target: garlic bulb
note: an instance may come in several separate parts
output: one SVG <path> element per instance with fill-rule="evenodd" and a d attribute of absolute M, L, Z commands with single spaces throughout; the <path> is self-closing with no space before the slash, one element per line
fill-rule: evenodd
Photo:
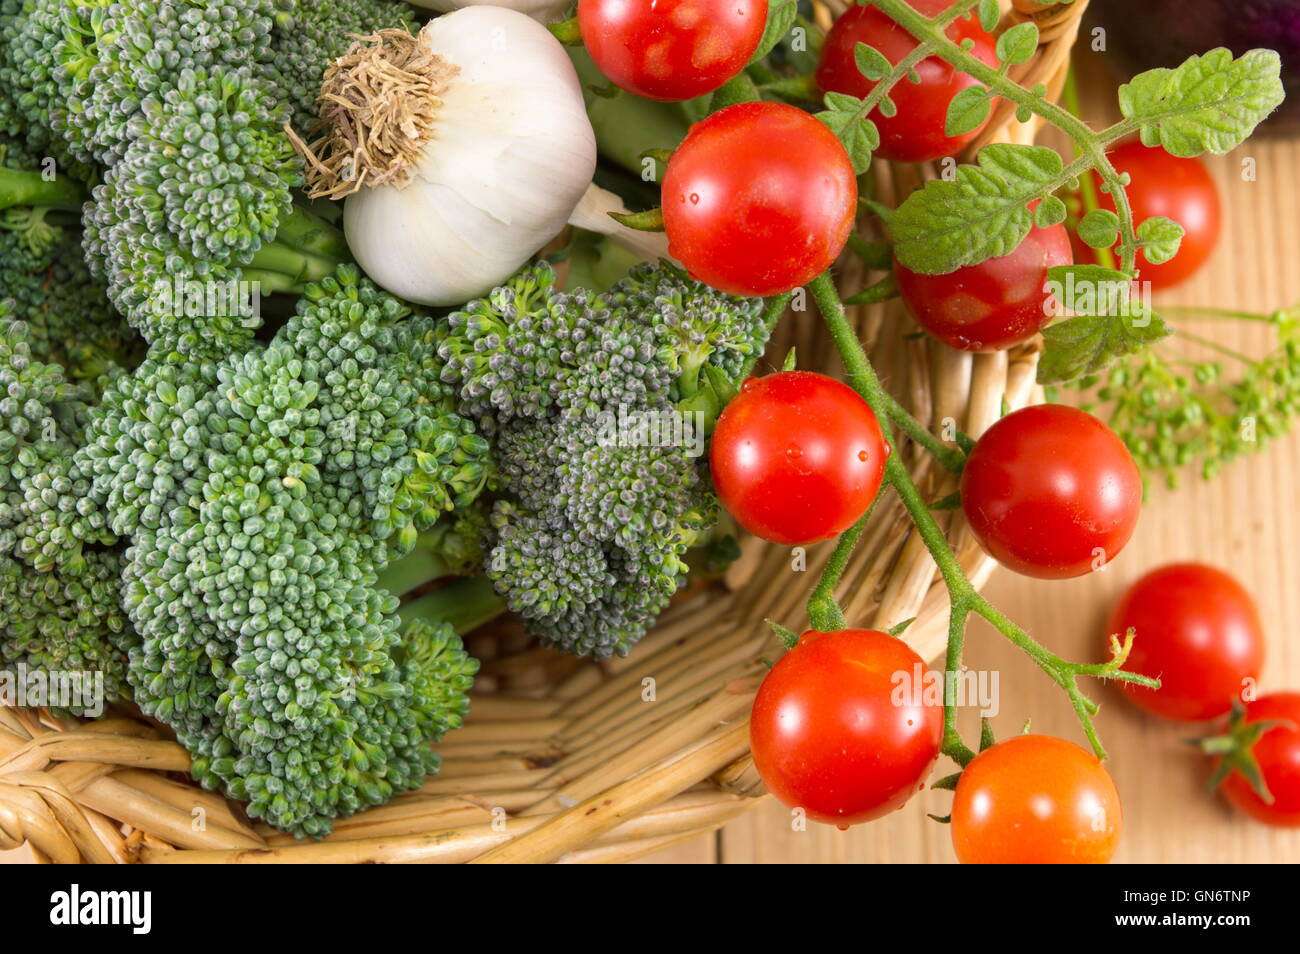
<path fill-rule="evenodd" d="M 302 143 L 312 195 L 345 196 L 344 232 L 357 261 L 371 279 L 395 295 L 426 305 L 454 305 L 481 295 L 501 283 L 562 229 L 590 183 L 596 160 L 595 141 L 577 76 L 561 44 L 542 25 L 519 12 L 494 6 L 471 6 L 429 21 L 415 38 L 400 30 L 381 31 L 378 43 L 356 46 L 326 71 L 322 115 L 333 120 L 333 129 L 308 147 Z"/>
<path fill-rule="evenodd" d="M 543 23 L 557 23 L 573 5 L 572 0 L 501 0 L 496 5 L 524 13 Z M 442 12 L 447 12 L 471 6 L 482 5 L 487 0 L 407 0 L 415 6 Z"/>

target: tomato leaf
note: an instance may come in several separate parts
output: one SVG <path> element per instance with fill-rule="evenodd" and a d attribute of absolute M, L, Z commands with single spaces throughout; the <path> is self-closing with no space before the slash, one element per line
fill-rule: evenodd
<path fill-rule="evenodd" d="M 1068 212 L 1066 205 L 1059 197 L 1052 195 L 1044 198 L 1036 208 L 1034 212 L 1034 224 L 1041 228 L 1048 228 L 1064 221 Z"/>
<path fill-rule="evenodd" d="M 1077 234 L 1084 243 L 1093 248 L 1110 248 L 1118 238 L 1119 218 L 1113 211 L 1099 208 L 1087 213 L 1077 224 Z"/>
<path fill-rule="evenodd" d="M 1057 301 L 1076 316 L 1055 322 L 1043 331 L 1045 347 L 1038 369 L 1038 381 L 1043 384 L 1072 381 L 1100 372 L 1117 358 L 1135 353 L 1172 333 L 1164 322 L 1146 303 L 1133 294 L 1134 284 L 1126 273 L 1094 265 L 1072 265 L 1048 268 L 1048 280 Z"/>
<path fill-rule="evenodd" d="M 871 156 L 880 143 L 879 134 L 874 122 L 861 113 L 862 100 L 846 94 L 830 92 L 825 97 L 826 110 L 815 114 L 816 118 L 828 127 L 840 140 L 847 151 L 856 173 L 860 174 L 866 171 L 870 164 Z"/>
<path fill-rule="evenodd" d="M 1039 40 L 1039 32 L 1037 26 L 1031 21 L 1026 21 L 1010 28 L 997 39 L 996 54 L 1000 62 L 1013 65 L 1028 61 L 1036 52 Z"/>
<path fill-rule="evenodd" d="M 1149 147 L 1159 145 L 1175 156 L 1192 157 L 1207 151 L 1221 155 L 1236 147 L 1279 105 L 1284 95 L 1280 75 L 1281 63 L 1278 53 L 1265 49 L 1251 50 L 1234 60 L 1228 48 L 1218 48 L 1201 55 L 1193 55 L 1175 69 L 1153 69 L 1139 74 L 1119 88 L 1119 106 L 1125 118 L 1137 121 L 1142 142 Z"/>
<path fill-rule="evenodd" d="M 768 7 L 768 14 L 764 32 L 750 62 L 756 62 L 771 52 L 790 31 L 796 21 L 797 11 L 797 0 L 770 0 Z"/>
<path fill-rule="evenodd" d="M 987 120 L 991 111 L 991 105 L 986 88 L 977 85 L 965 88 L 956 94 L 950 102 L 945 123 L 945 135 L 951 137 L 963 135 L 976 129 Z"/>
<path fill-rule="evenodd" d="M 1178 223 L 1161 215 L 1144 220 L 1136 229 L 1136 235 L 1146 260 L 1151 264 L 1156 265 L 1169 261 L 1177 254 L 1185 229 Z"/>
<path fill-rule="evenodd" d="M 942 274 L 1013 251 L 1029 231 L 1034 218 L 1027 206 L 1032 199 L 1045 197 L 1059 185 L 1063 164 L 1059 153 L 1045 147 L 993 143 L 981 150 L 976 165 L 959 165 L 952 180 L 934 179 L 912 194 L 897 208 L 888 225 L 898 260 L 909 269 L 924 274 Z"/>
<path fill-rule="evenodd" d="M 854 48 L 854 56 L 856 68 L 869 80 L 878 80 L 889 74 L 894 67 L 887 58 L 879 51 L 873 47 L 863 42 L 858 42 Z"/>
<path fill-rule="evenodd" d="M 1001 15 L 998 0 L 980 0 L 978 12 L 979 21 L 984 30 L 990 33 L 995 31 L 999 23 Z"/>

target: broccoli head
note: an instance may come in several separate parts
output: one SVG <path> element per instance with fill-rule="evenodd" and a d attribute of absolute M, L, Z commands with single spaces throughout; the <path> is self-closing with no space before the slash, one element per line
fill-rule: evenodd
<path fill-rule="evenodd" d="M 154 351 L 134 374 L 113 384 L 88 424 L 85 458 L 95 477 L 90 499 L 100 501 L 113 530 L 126 538 L 123 599 L 132 625 L 127 679 L 142 711 L 169 724 L 193 757 L 193 775 L 203 784 L 249 802 L 250 814 L 302 836 L 326 835 L 333 820 L 417 786 L 439 764 L 428 743 L 461 721 L 475 664 L 460 647 L 457 630 L 501 610 L 501 601 L 484 578 L 451 585 L 399 610 L 399 596 L 445 573 L 450 563 L 474 564 L 475 499 L 489 481 L 487 445 L 454 410 L 437 355 L 434 324 L 345 267 L 306 289 L 295 315 L 265 344 L 250 341 L 241 353 Z"/>
<path fill-rule="evenodd" d="M 552 270 L 545 264 L 526 267 L 505 285 L 449 316 L 441 335 L 444 379 L 454 387 L 461 411 L 490 436 L 499 485 L 486 536 L 485 571 L 507 603 L 545 644 L 598 658 L 627 653 L 686 580 L 686 550 L 704 540 L 719 511 L 701 457 L 705 431 L 767 339 L 758 302 L 724 295 L 685 277 L 668 265 L 640 266 L 605 295 L 557 291 Z"/>

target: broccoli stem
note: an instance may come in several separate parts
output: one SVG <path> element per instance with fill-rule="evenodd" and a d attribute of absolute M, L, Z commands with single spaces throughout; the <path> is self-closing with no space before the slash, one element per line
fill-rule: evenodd
<path fill-rule="evenodd" d="M 351 256 L 343 232 L 324 219 L 295 202 L 290 213 L 280 220 L 274 241 L 305 252 L 309 252 L 328 257 L 350 260 Z"/>
<path fill-rule="evenodd" d="M 391 563 L 379 576 L 377 585 L 393 594 L 404 595 L 427 583 L 445 576 L 454 575 L 449 562 L 439 553 L 432 549 L 422 547 L 417 544 L 416 548 L 410 553 Z"/>
<path fill-rule="evenodd" d="M 242 272 L 246 280 L 259 282 L 265 292 L 299 293 L 306 283 L 318 281 L 333 272 L 338 265 L 352 260 L 342 232 L 297 204 L 281 221 L 273 241 L 260 247 Z"/>
<path fill-rule="evenodd" d="M 505 600 L 496 593 L 490 580 L 484 576 L 459 579 L 402 606 L 398 614 L 404 627 L 419 619 L 450 623 L 458 634 L 464 634 L 495 618 L 506 610 Z"/>
<path fill-rule="evenodd" d="M 59 176 L 51 180 L 44 177 L 42 173 L 0 167 L 0 209 L 26 205 L 33 206 L 42 206 L 75 211 L 80 209 L 86 197 L 80 185 L 67 176 Z"/>

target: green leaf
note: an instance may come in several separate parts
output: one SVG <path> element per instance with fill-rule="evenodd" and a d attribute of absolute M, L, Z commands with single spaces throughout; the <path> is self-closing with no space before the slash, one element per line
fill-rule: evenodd
<path fill-rule="evenodd" d="M 1095 315 L 1111 313 L 1119 308 L 1119 302 L 1128 300 L 1132 291 L 1132 280 L 1125 272 L 1099 265 L 1079 264 L 1047 268 L 1047 277 L 1053 294 L 1063 309 L 1078 314 Z"/>
<path fill-rule="evenodd" d="M 1133 286 L 1128 276 L 1122 272 L 1093 265 L 1049 267 L 1048 278 L 1058 302 L 1077 316 L 1055 322 L 1043 331 L 1045 347 L 1038 369 L 1038 381 L 1043 384 L 1073 381 L 1101 371 L 1117 358 L 1135 353 L 1170 334 L 1170 330 L 1159 316 L 1132 294 Z"/>
<path fill-rule="evenodd" d="M 1084 243 L 1093 248 L 1110 248 L 1118 239 L 1119 219 L 1114 211 L 1099 208 L 1087 213 L 1078 223 L 1077 234 Z"/>
<path fill-rule="evenodd" d="M 1156 265 L 1169 261 L 1177 254 L 1185 229 L 1178 223 L 1161 215 L 1144 220 L 1136 229 L 1136 235 L 1146 260 L 1151 264 Z"/>
<path fill-rule="evenodd" d="M 750 61 L 752 63 L 762 58 L 772 51 L 790 31 L 796 21 L 797 13 L 797 0 L 770 0 L 766 24 L 763 35 Z"/>
<path fill-rule="evenodd" d="M 999 23 L 1001 15 L 998 0 L 980 0 L 978 12 L 979 21 L 984 30 L 990 33 L 995 31 Z"/>
<path fill-rule="evenodd" d="M 874 122 L 861 113 L 862 100 L 845 94 L 827 93 L 824 101 L 828 109 L 814 115 L 825 124 L 843 143 L 857 174 L 865 172 L 870 165 L 871 155 L 879 145 L 879 134 Z"/>
<path fill-rule="evenodd" d="M 1010 28 L 997 39 L 996 54 L 1001 63 L 1018 64 L 1028 61 L 1036 52 L 1039 40 L 1039 32 L 1037 26 L 1031 21 L 1027 21 Z"/>
<path fill-rule="evenodd" d="M 1052 195 L 1044 198 L 1036 208 L 1034 214 L 1034 224 L 1041 228 L 1049 228 L 1064 221 L 1067 215 L 1067 206 L 1058 196 Z"/>
<path fill-rule="evenodd" d="M 987 120 L 991 111 L 991 104 L 985 87 L 974 85 L 963 89 L 954 96 L 949 105 L 945 126 L 945 135 L 951 137 L 959 136 L 977 129 Z"/>
<path fill-rule="evenodd" d="M 875 81 L 883 78 L 892 71 L 893 65 L 883 54 L 873 47 L 863 42 L 858 42 L 854 48 L 854 56 L 856 68 L 868 79 Z"/>
<path fill-rule="evenodd" d="M 1062 162 L 1059 153 L 1045 147 L 991 143 L 980 152 L 976 165 L 959 165 L 952 180 L 935 179 L 910 195 L 897 209 L 888 224 L 897 259 L 910 270 L 926 274 L 942 274 L 998 256 L 1007 255 L 1019 245 L 1032 226 L 1033 216 L 1027 206 L 1032 199 L 1045 197 L 1061 184 Z"/>
<path fill-rule="evenodd" d="M 1119 89 L 1120 110 L 1125 117 L 1138 122 L 1142 142 L 1149 146 L 1161 145 L 1174 156 L 1191 157 L 1207 151 L 1223 155 L 1244 141 L 1254 129 L 1282 101 L 1284 94 L 1280 76 L 1281 60 L 1275 51 L 1263 49 L 1251 50 L 1234 60 L 1230 51 L 1220 47 L 1199 56 L 1195 54 L 1174 69 L 1154 69 L 1139 74 Z"/>

